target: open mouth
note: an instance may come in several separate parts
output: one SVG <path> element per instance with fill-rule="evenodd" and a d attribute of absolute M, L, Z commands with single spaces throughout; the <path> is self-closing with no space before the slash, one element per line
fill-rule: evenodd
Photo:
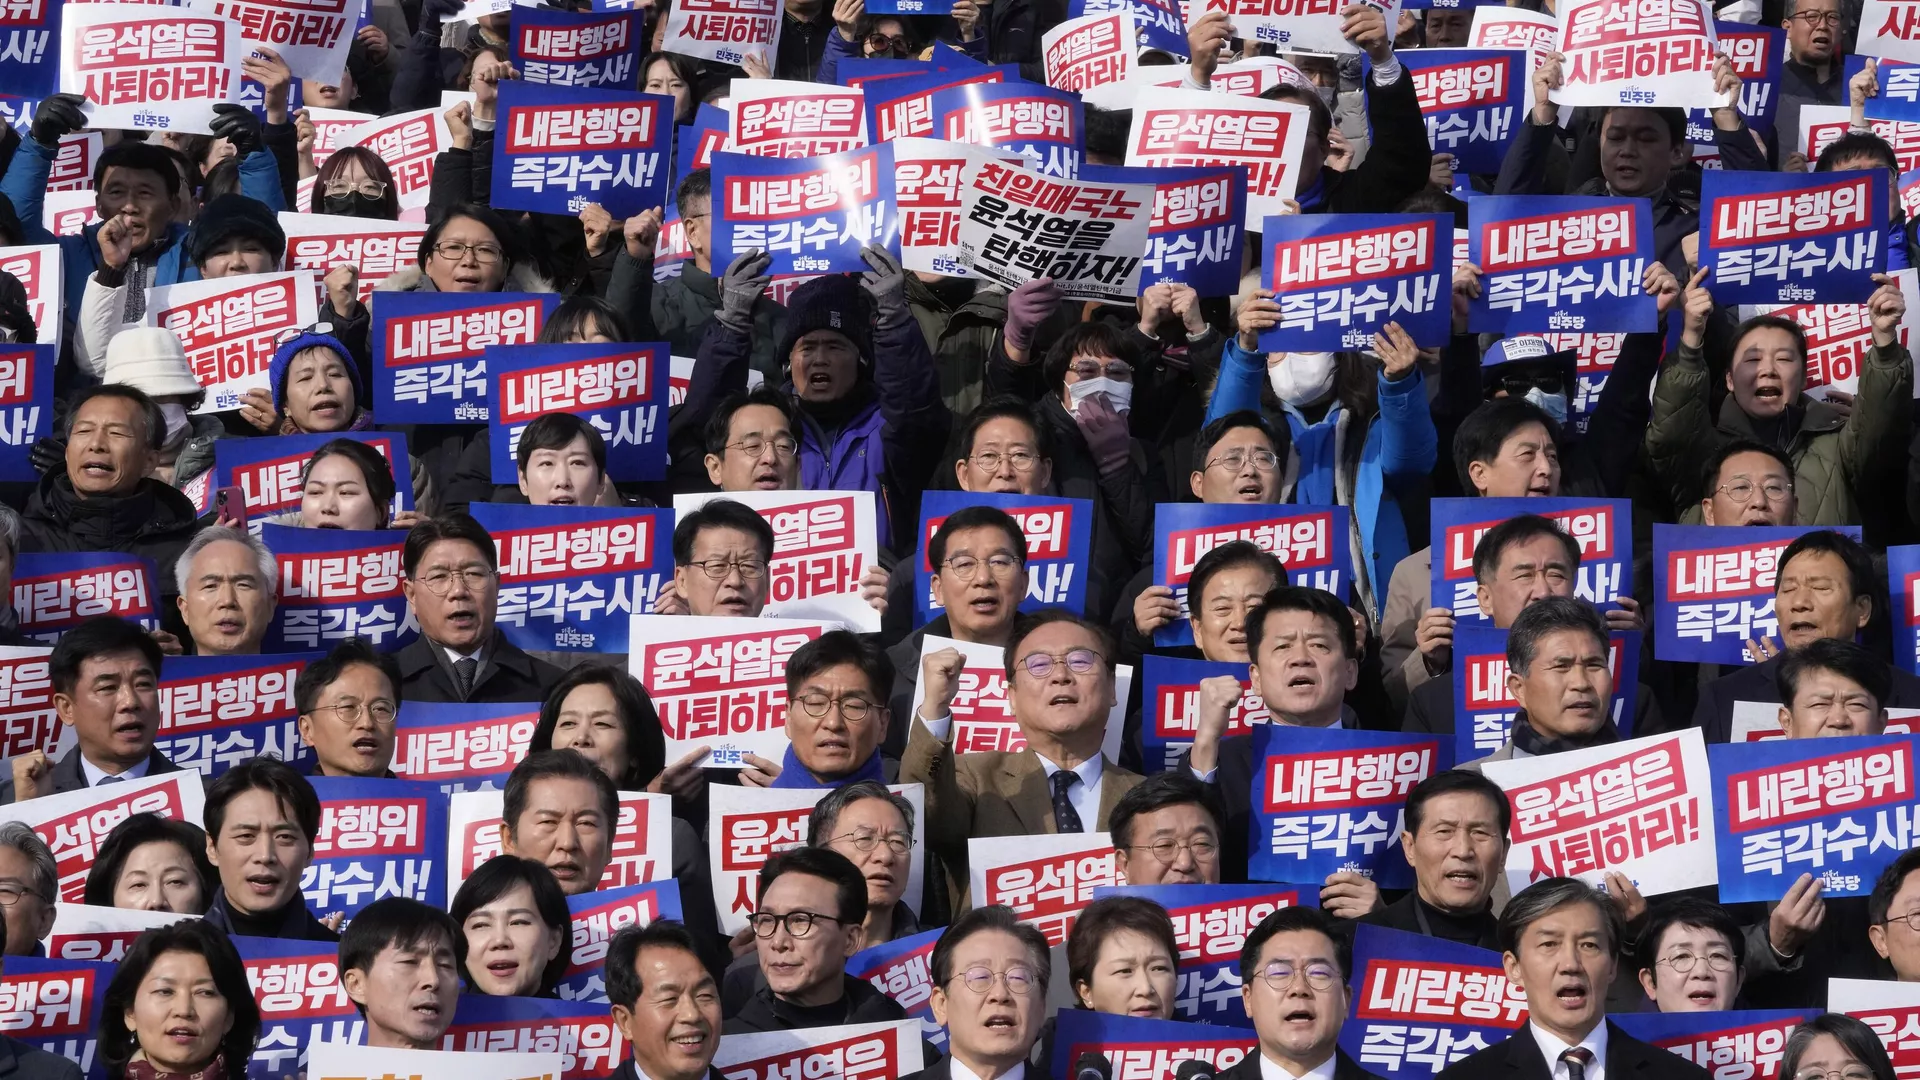
<path fill-rule="evenodd" d="M 517 972 L 520 966 L 517 961 L 507 960 L 498 960 L 486 964 L 486 970 L 499 980 L 510 980 Z"/>
<path fill-rule="evenodd" d="M 379 749 L 378 740 L 370 736 L 355 738 L 350 745 L 355 752 L 366 756 L 373 756 Z"/>
<path fill-rule="evenodd" d="M 977 614 L 984 615 L 993 615 L 998 613 L 1001 606 L 999 597 L 990 595 L 972 597 L 968 603 L 969 608 Z"/>
<path fill-rule="evenodd" d="M 548 501 L 548 505 L 562 506 L 571 506 L 576 504 L 576 499 L 572 494 L 564 493 L 554 493 L 549 496 Z"/>
<path fill-rule="evenodd" d="M 783 480 L 777 471 L 769 467 L 764 467 L 756 470 L 752 481 L 755 488 L 762 490 L 780 490 Z"/>
<path fill-rule="evenodd" d="M 132 719 L 115 725 L 112 730 L 115 736 L 137 740 L 143 738 L 146 733 L 146 725 L 138 719 Z"/>
<path fill-rule="evenodd" d="M 198 1028 L 184 1026 L 169 1027 L 165 1033 L 167 1039 L 178 1044 L 189 1044 L 197 1040 L 199 1036 Z"/>
<path fill-rule="evenodd" d="M 670 1042 L 675 1046 L 689 1053 L 697 1053 L 703 1051 L 710 1037 L 710 1032 L 702 1030 L 687 1032 L 670 1037 Z"/>
<path fill-rule="evenodd" d="M 1312 1024 L 1317 1018 L 1312 1010 L 1304 1007 L 1290 1009 L 1282 1017 L 1283 1023 L 1294 1024 Z"/>
<path fill-rule="evenodd" d="M 1588 1003 L 1589 995 L 1588 989 L 1583 984 L 1575 983 L 1566 983 L 1555 989 L 1555 999 L 1562 1007 L 1571 1011 L 1584 1009 Z"/>
<path fill-rule="evenodd" d="M 87 459 L 81 464 L 80 471 L 87 476 L 100 479 L 110 479 L 115 472 L 111 462 L 97 459 Z"/>
<path fill-rule="evenodd" d="M 413 1005 L 411 1010 L 418 1018 L 429 1023 L 437 1023 L 443 1011 L 438 1002 L 423 1002 Z"/>
<path fill-rule="evenodd" d="M 1450 870 L 1444 874 L 1444 880 L 1450 884 L 1467 889 L 1477 888 L 1481 882 L 1481 876 L 1477 871 L 1465 870 Z"/>
<path fill-rule="evenodd" d="M 823 371 L 810 372 L 806 378 L 806 386 L 810 389 L 823 391 L 831 387 L 832 380 L 829 374 Z"/>
<path fill-rule="evenodd" d="M 1258 479 L 1242 481 L 1236 488 L 1236 494 L 1257 499 L 1265 495 Z"/>
<path fill-rule="evenodd" d="M 250 892 L 259 897 L 270 897 L 278 891 L 282 880 L 278 875 L 258 874 L 252 874 L 245 877 L 246 884 Z"/>
<path fill-rule="evenodd" d="M 1050 697 L 1047 702 L 1048 706 L 1061 705 L 1072 705 L 1077 704 L 1078 699 L 1076 694 L 1064 693 L 1058 693 Z"/>
<path fill-rule="evenodd" d="M 1318 686 L 1317 677 L 1305 674 L 1298 674 L 1291 677 L 1286 681 L 1285 685 L 1288 690 L 1303 689 L 1312 689 Z"/>
<path fill-rule="evenodd" d="M 1689 1001 L 1703 1009 L 1710 1009 L 1717 1005 L 1718 995 L 1715 990 L 1702 988 L 1690 991 L 1686 996 Z"/>
<path fill-rule="evenodd" d="M 565 860 L 548 864 L 549 870 L 558 881 L 572 881 L 578 879 L 583 873 L 582 868 L 576 863 L 570 860 Z"/>
<path fill-rule="evenodd" d="M 1011 1030 L 1017 1027 L 1017 1018 L 1010 1014 L 997 1013 L 988 1016 L 982 1022 L 983 1026 L 990 1029 L 998 1028 Z"/>

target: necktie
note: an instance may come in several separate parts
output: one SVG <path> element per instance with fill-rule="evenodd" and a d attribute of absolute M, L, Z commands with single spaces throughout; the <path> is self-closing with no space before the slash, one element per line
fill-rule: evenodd
<path fill-rule="evenodd" d="M 1062 834 L 1084 832 L 1084 826 L 1068 795 L 1069 789 L 1081 779 L 1077 774 L 1069 770 L 1062 769 L 1057 771 L 1050 777 L 1053 810 L 1057 831 Z"/>
<path fill-rule="evenodd" d="M 462 700 L 466 700 L 472 693 L 479 663 L 477 659 L 472 657 L 467 657 L 459 660 L 453 665 L 457 684 L 457 690 Z"/>
<path fill-rule="evenodd" d="M 1560 1055 L 1560 1059 L 1566 1063 L 1570 1080 L 1586 1080 L 1586 1067 L 1594 1060 L 1592 1051 L 1584 1047 L 1577 1046 L 1567 1050 Z"/>
<path fill-rule="evenodd" d="M 125 777 L 118 775 L 104 775 L 95 786 L 103 786 L 109 784 L 125 782 Z"/>

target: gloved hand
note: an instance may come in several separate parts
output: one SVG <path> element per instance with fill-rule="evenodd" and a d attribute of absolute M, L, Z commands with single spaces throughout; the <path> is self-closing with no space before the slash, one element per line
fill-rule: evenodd
<path fill-rule="evenodd" d="M 1033 335 L 1040 324 L 1051 315 L 1061 302 L 1061 294 L 1051 278 L 1039 278 L 1028 282 L 1014 290 L 1007 298 L 1007 320 L 1004 331 L 1007 347 L 1024 353 L 1032 350 Z"/>
<path fill-rule="evenodd" d="M 235 103 L 220 103 L 212 106 L 216 115 L 210 126 L 213 136 L 226 138 L 233 146 L 238 157 L 243 158 L 261 147 L 260 121 L 249 108 Z"/>
<path fill-rule="evenodd" d="M 464 7 L 464 0 L 423 0 L 420 11 L 419 27 L 422 32 L 437 32 L 437 28 L 445 21 L 456 18 Z"/>
<path fill-rule="evenodd" d="M 32 138 L 44 146 L 57 148 L 62 137 L 86 127 L 86 118 L 82 108 L 85 100 L 82 94 L 62 93 L 43 98 L 35 110 L 31 131 Z"/>
<path fill-rule="evenodd" d="M 30 463 L 41 476 L 64 473 L 66 468 L 65 455 L 67 440 L 64 436 L 50 435 L 39 439 L 34 442 L 30 451 Z"/>
<path fill-rule="evenodd" d="M 752 250 L 737 256 L 723 274 L 720 285 L 721 307 L 714 317 L 736 332 L 746 334 L 751 333 L 753 306 L 771 285 L 771 277 L 768 271 L 771 261 L 770 255 L 760 250 Z"/>
<path fill-rule="evenodd" d="M 876 325 L 886 327 L 905 323 L 911 316 L 905 296 L 906 276 L 900 264 L 887 249 L 878 245 L 868 245 L 861 250 L 862 259 L 874 270 L 861 276 L 861 285 L 874 303 L 876 315 Z"/>
<path fill-rule="evenodd" d="M 1114 410 L 1103 393 L 1095 393 L 1080 402 L 1074 418 L 1102 475 L 1107 476 L 1126 468 L 1130 462 L 1130 432 L 1126 416 Z"/>

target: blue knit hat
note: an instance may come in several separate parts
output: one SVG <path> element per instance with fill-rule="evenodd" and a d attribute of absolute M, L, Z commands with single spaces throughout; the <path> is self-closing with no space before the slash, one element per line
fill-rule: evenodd
<path fill-rule="evenodd" d="M 324 348 L 332 350 L 341 358 L 354 391 L 356 407 L 361 410 L 369 409 L 371 405 L 361 381 L 357 367 L 348 348 L 332 335 L 309 331 L 278 346 L 269 368 L 270 387 L 276 411 L 284 413 L 285 390 L 288 371 L 293 358 L 299 353 L 310 348 Z"/>

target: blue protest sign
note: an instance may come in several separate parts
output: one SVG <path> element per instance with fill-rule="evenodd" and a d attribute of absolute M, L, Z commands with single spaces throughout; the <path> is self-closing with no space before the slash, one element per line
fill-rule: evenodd
<path fill-rule="evenodd" d="M 55 420 L 53 411 L 54 371 L 57 349 L 55 345 L 22 345 L 0 344 L 0 482 L 38 482 L 38 474 L 30 462 L 33 443 L 52 434 Z M 57 299 L 52 318 L 59 319 Z"/>
<path fill-rule="evenodd" d="M 447 793 L 503 788 L 513 767 L 525 757 L 539 714 L 539 702 L 488 704 L 411 702 L 404 702 L 397 723 L 392 771 L 402 778 L 434 784 Z"/>
<path fill-rule="evenodd" d="M 1168 656 L 1150 651 L 1143 656 L 1142 723 L 1140 733 L 1145 771 L 1151 773 L 1174 769 L 1180 758 L 1191 746 L 1198 727 L 1199 685 L 1205 679 L 1222 676 L 1234 677 L 1242 686 L 1242 699 L 1230 712 L 1225 736 L 1250 734 L 1256 725 L 1268 722 L 1269 714 L 1264 703 L 1250 688 L 1249 665 Z"/>
<path fill-rule="evenodd" d="M 1082 1008 L 1063 1008 L 1057 1011 L 1051 1080 L 1068 1080 L 1075 1063 L 1083 1053 L 1097 1053 L 1111 1063 L 1113 1076 L 1165 1076 L 1171 1064 L 1194 1059 L 1210 1063 L 1217 1074 L 1251 1057 L 1258 1061 L 1258 1036 L 1250 1025 L 1241 1027 L 1158 1020 L 1104 1013 Z"/>
<path fill-rule="evenodd" d="M 437 1045 L 440 1050 L 475 1053 L 496 1051 L 503 1047 L 535 1046 L 537 1040 L 547 1046 L 566 1046 L 565 1061 L 571 1066 L 555 1080 L 582 1080 L 609 1075 L 621 1067 L 626 1046 L 623 1031 L 615 1024 L 606 1005 L 590 1002 L 572 1002 L 533 997 L 497 997 L 468 993 L 459 997 L 451 1024 Z"/>
<path fill-rule="evenodd" d="M 62 0 L 29 0 L 21 6 L 8 8 L 0 17 L 0 35 L 4 35 L 4 46 L 0 48 L 0 85 L 6 86 L 9 97 L 43 98 L 55 92 L 59 81 Z"/>
<path fill-rule="evenodd" d="M 1722 902 L 1777 901 L 1804 871 L 1821 876 L 1826 896 L 1867 896 L 1886 865 L 1913 846 L 1916 796 L 1915 741 L 1908 734 L 1811 739 L 1786 738 L 1708 746 Z"/>
<path fill-rule="evenodd" d="M 1131 896 L 1150 900 L 1164 908 L 1172 920 L 1179 951 L 1174 1007 L 1177 1020 L 1240 1027 L 1252 1025 L 1243 1003 L 1239 964 L 1248 934 L 1277 909 L 1317 903 L 1319 884 L 1303 889 L 1289 885 L 1243 884 L 1223 885 L 1099 886 L 1094 891 L 1095 900 L 1111 896 Z"/>
<path fill-rule="evenodd" d="M 166 660 L 158 687 L 161 721 L 155 747 L 181 768 L 196 770 L 211 780 L 235 764 L 260 756 L 275 756 L 307 772 L 315 756 L 299 735 L 293 685 L 302 671 L 322 653 L 245 656 L 179 656 Z"/>
<path fill-rule="evenodd" d="M 330 1041 L 359 1042 L 366 1023 L 340 983 L 337 943 L 264 938 L 236 935 L 232 939 L 246 969 L 261 1013 L 260 1035 L 245 1074 L 252 1080 L 281 1080 L 299 1074 L 306 1066 L 308 1048 L 315 1042 Z"/>
<path fill-rule="evenodd" d="M 1453 154 L 1455 173 L 1498 174 L 1509 144 L 1524 119 L 1529 63 L 1526 51 L 1516 49 L 1407 49 L 1395 54 L 1409 69 L 1433 152 Z"/>
<path fill-rule="evenodd" d="M 361 531 L 294 527 L 266 523 L 259 534 L 280 565 L 280 587 L 273 622 L 262 645 L 268 653 L 328 649 L 342 641 L 363 636 L 383 651 L 397 651 L 418 636 L 419 627 L 401 589 L 402 568 L 401 555 L 406 533 L 399 530 Z"/>
<path fill-rule="evenodd" d="M 1773 131 L 1779 106 L 1781 76 L 1786 47 L 1785 30 L 1776 25 L 1759 25 L 1716 20 L 1714 24 L 1718 51 L 1729 58 L 1734 72 L 1741 80 L 1739 110 L 1749 129 L 1763 134 Z M 1711 145 L 1714 139 L 1711 112 L 1705 109 L 1688 110 L 1687 138 L 1693 143 Z M 1871 116 L 1874 99 L 1869 99 L 1868 109 Z M 1782 133 L 1790 141 L 1797 133 Z"/>
<path fill-rule="evenodd" d="M 1876 60 L 1876 95 L 1867 99 L 1865 115 L 1870 120 L 1920 121 L 1920 65 L 1883 58 Z M 1846 76 L 1850 80 L 1858 67 L 1864 67 L 1864 58 L 1857 61 L 1849 55 Z"/>
<path fill-rule="evenodd" d="M 1714 1080 L 1775 1080 L 1788 1039 L 1796 1028 L 1820 1014 L 1821 1009 L 1798 1010 L 1755 1010 L 1688 1012 L 1618 1012 L 1609 1018 L 1629 1035 L 1667 1051 L 1709 1071 Z"/>
<path fill-rule="evenodd" d="M 1389 1080 L 1424 1080 L 1480 1049 L 1502 1041 L 1528 1021 L 1524 990 L 1506 979 L 1501 953 L 1439 938 L 1360 923 L 1354 927 L 1350 1016 L 1339 1033 L 1338 1046 L 1365 1069 Z"/>
<path fill-rule="evenodd" d="M 485 353 L 489 384 L 488 399 L 498 404 L 490 410 L 492 477 L 496 484 L 518 483 L 517 449 L 520 435 L 534 419 L 551 412 L 568 412 L 586 419 L 601 434 L 606 446 L 606 477 L 617 482 L 661 480 L 666 476 L 667 450 L 664 420 L 671 347 L 664 343 L 607 343 L 603 344 L 550 344 L 490 347 Z"/>
<path fill-rule="evenodd" d="M 1657 256 L 1649 201 L 1638 198 L 1559 196 L 1486 196 L 1469 202 L 1469 261 L 1481 268 L 1481 291 L 1469 305 L 1468 326 L 1471 331 L 1507 334 L 1550 331 L 1654 331 L 1658 325 L 1656 299 L 1644 291 L 1643 274 Z"/>
<path fill-rule="evenodd" d="M 498 102 L 499 118 L 492 158 L 491 198 L 493 207 L 575 216 L 589 203 L 599 203 L 618 220 L 665 203 L 668 195 L 669 156 L 674 138 L 674 100 L 668 97 L 599 87 L 540 86 L 517 80 L 503 80 Z"/>
<path fill-rule="evenodd" d="M 302 509 L 306 471 L 316 449 L 341 438 L 366 443 L 388 460 L 396 491 L 388 516 L 414 508 L 411 461 L 404 433 L 369 430 L 215 440 L 214 488 L 236 486 L 241 489 L 250 525 L 275 515 L 298 512 Z M 212 511 L 211 505 L 201 507 L 202 513 Z"/>
<path fill-rule="evenodd" d="M 672 578 L 672 510 L 474 503 L 470 512 L 492 535 L 498 549 L 500 578 L 497 622 L 509 641 L 525 649 L 617 653 L 626 651 L 628 623 L 634 613 L 650 614 L 659 589 Z"/>
<path fill-rule="evenodd" d="M 728 113 L 716 107 L 702 103 L 697 110 L 692 124 L 677 127 L 673 179 L 675 188 L 693 170 L 710 167 L 712 154 L 725 148 L 729 126 Z M 668 211 L 675 212 L 672 200 L 668 200 Z"/>
<path fill-rule="evenodd" d="M 1474 551 L 1487 531 L 1508 519 L 1528 513 L 1549 518 L 1579 544 L 1581 557 L 1574 594 L 1604 610 L 1632 588 L 1632 524 L 1630 500 L 1530 497 L 1441 499 L 1431 501 L 1431 606 L 1451 610 L 1458 624 L 1492 626 L 1491 616 L 1481 610 L 1473 568 Z"/>
<path fill-rule="evenodd" d="M 603 974 L 609 943 L 618 932 L 630 926 L 646 926 L 659 919 L 684 920 L 679 884 L 675 879 L 599 890 L 568 897 L 572 944 L 569 961 L 556 990 L 562 1001 L 607 1004 Z"/>
<path fill-rule="evenodd" d="M 1449 340 L 1452 219 L 1437 215 L 1377 214 L 1269 215 L 1263 225 L 1262 284 L 1273 292 L 1280 309 L 1279 324 L 1259 336 L 1262 351 L 1339 351 L 1371 348 L 1373 336 L 1388 322 L 1397 322 L 1422 347 L 1437 347 Z"/>
<path fill-rule="evenodd" d="M 1191 624 L 1184 614 L 1189 608 L 1188 583 L 1198 560 L 1215 547 L 1236 540 L 1248 540 L 1279 557 L 1292 584 L 1321 589 L 1346 599 L 1354 581 L 1350 532 L 1350 511 L 1347 507 L 1280 504 L 1161 503 L 1154 513 L 1153 583 L 1171 588 L 1183 616 L 1154 632 L 1155 646 L 1166 647 L 1193 644 Z"/>
<path fill-rule="evenodd" d="M 1405 795 L 1415 783 L 1452 765 L 1452 751 L 1437 737 L 1342 729 L 1317 729 L 1264 724 L 1253 731 L 1253 757 L 1256 762 L 1249 841 L 1249 876 L 1262 881 L 1319 882 L 1337 871 L 1356 871 L 1372 878 L 1382 888 L 1404 888 L 1412 885 L 1411 869 L 1399 848 Z"/>
<path fill-rule="evenodd" d="M 934 599 L 927 544 L 949 514 L 970 506 L 988 505 L 1005 511 L 1020 524 L 1026 539 L 1028 592 L 1019 609 L 1033 612 L 1057 606 L 1076 613 L 1084 613 L 1087 578 L 1090 568 L 1090 538 L 1093 525 L 1093 503 L 1089 500 L 981 492 L 927 491 L 922 497 L 919 553 L 915 577 L 915 626 L 921 625 L 943 610 Z"/>
<path fill-rule="evenodd" d="M 242 76 L 236 97 L 237 103 L 244 105 L 265 123 L 265 87 L 255 80 Z M 304 107 L 304 80 L 296 76 L 290 84 L 287 108 L 289 115 Z"/>
<path fill-rule="evenodd" d="M 1156 191 L 1147 245 L 1141 264 L 1141 287 L 1168 282 L 1188 285 L 1202 297 L 1232 296 L 1238 289 L 1241 272 L 1247 177 L 1246 169 L 1236 166 L 1142 168 L 1082 165 L 1081 179 L 1117 183 L 1153 183 Z"/>
<path fill-rule="evenodd" d="M 530 84 L 633 89 L 638 79 L 643 35 L 639 16 L 632 12 L 588 13 L 516 5 L 511 9 L 510 60 L 519 78 Z"/>
<path fill-rule="evenodd" d="M 510 293 L 376 292 L 371 301 L 370 343 L 374 354 L 374 411 L 383 423 L 482 423 L 489 418 L 484 350 L 495 345 L 534 344 L 544 323 L 560 302 L 556 293 Z M 557 93 L 559 88 L 536 88 Z"/>
<path fill-rule="evenodd" d="M 11 603 L 19 619 L 19 632 L 37 641 L 53 645 L 65 631 L 93 617 L 109 615 L 134 621 L 151 630 L 159 627 L 158 612 L 162 583 L 153 560 L 129 554 L 105 552 L 20 553 L 14 560 Z"/>
<path fill-rule="evenodd" d="M 403 895 L 437 907 L 451 903 L 446 877 L 448 826 L 448 800 L 434 785 L 396 780 L 314 776 L 311 781 L 321 803 L 321 829 L 314 842 L 312 860 L 300 879 L 307 907 L 322 916 L 341 911 L 350 919 L 373 900 Z"/>
<path fill-rule="evenodd" d="M 1660 660 L 1738 665 L 1761 659 L 1747 655 L 1748 641 L 1759 638 L 1778 638 L 1778 624 L 1774 609 L 1775 580 L 1781 551 L 1811 526 L 1748 526 L 1737 528 L 1659 524 L 1653 525 L 1655 657 Z M 1835 526 L 1829 528 L 1859 540 L 1859 526 Z"/>
<path fill-rule="evenodd" d="M 1455 761 L 1465 762 L 1481 758 L 1499 749 L 1510 737 L 1513 720 L 1520 706 L 1508 688 L 1506 651 L 1507 631 L 1486 626 L 1460 626 L 1455 627 L 1452 674 L 1454 707 Z M 1642 636 L 1638 632 L 1626 631 L 1609 634 L 1609 667 L 1614 684 L 1608 712 L 1622 739 L 1633 737 L 1633 724 L 1638 696 L 1638 666 Z"/>
<path fill-rule="evenodd" d="M 30 1046 L 84 1065 L 82 1073 L 86 1080 L 105 1080 L 109 1073 L 99 1051 L 99 1033 L 104 1025 L 105 993 L 117 967 L 116 963 L 58 959 L 35 956 L 8 957 L 0 979 L 0 1027 Z"/>
<path fill-rule="evenodd" d="M 1078 94 L 1024 81 L 992 82 L 977 81 L 936 91 L 931 98 L 933 138 L 993 147 L 1021 154 L 1039 172 L 1064 179 L 1076 179 L 1083 158 L 1084 136 L 1084 110 Z"/>
<path fill-rule="evenodd" d="M 864 89 L 872 83 L 897 78 L 929 75 L 948 70 L 948 67 L 924 60 L 883 57 L 865 58 L 847 57 L 841 59 L 836 67 L 836 84 L 843 87 Z"/>
<path fill-rule="evenodd" d="M 953 0 L 873 0 L 872 4 L 865 9 L 867 14 L 874 15 L 890 14 L 895 15 L 943 15 L 952 12 Z"/>
<path fill-rule="evenodd" d="M 1911 673 L 1920 674 L 1920 587 L 1920 545 L 1889 546 L 1886 553 L 1889 577 L 1889 593 L 1894 614 L 1894 661 L 1897 666 Z"/>
<path fill-rule="evenodd" d="M 1184 60 L 1188 58 L 1187 28 L 1181 5 L 1170 0 L 1070 0 L 1067 12 L 1068 20 L 1115 11 L 1124 11 L 1132 15 L 1139 39 L 1138 50 L 1158 49 Z"/>
<path fill-rule="evenodd" d="M 877 144 L 903 137 L 944 138 L 937 133 L 932 108 L 932 95 L 944 89 L 975 83 L 1000 83 L 1020 78 L 1017 64 L 991 67 L 956 68 L 900 77 L 889 77 L 883 72 L 875 79 L 859 79 L 849 75 L 843 84 L 861 86 L 865 95 L 870 140 Z"/>
<path fill-rule="evenodd" d="M 930 967 L 932 950 L 945 929 L 936 928 L 861 950 L 849 958 L 845 966 L 848 974 L 857 979 L 864 979 L 906 1011 L 908 1016 L 919 1021 L 922 1038 L 942 1051 L 947 1049 L 948 1037 L 945 1027 L 933 1019 L 930 1001 L 933 984 Z"/>
<path fill-rule="evenodd" d="M 710 258 L 713 266 L 727 266 L 740 253 L 757 248 L 772 255 L 771 274 L 817 274 L 871 270 L 859 253 L 866 245 L 880 244 L 899 256 L 899 215 L 895 197 L 892 147 L 882 144 L 831 155 L 781 160 L 728 152 L 713 154 L 712 181 L 714 195 Z"/>
<path fill-rule="evenodd" d="M 1876 287 L 1871 277 L 1886 270 L 1889 184 L 1881 169 L 1807 174 L 1706 170 L 1702 182 L 1699 265 L 1712 271 L 1708 281 L 1716 304 L 1864 303 Z"/>

